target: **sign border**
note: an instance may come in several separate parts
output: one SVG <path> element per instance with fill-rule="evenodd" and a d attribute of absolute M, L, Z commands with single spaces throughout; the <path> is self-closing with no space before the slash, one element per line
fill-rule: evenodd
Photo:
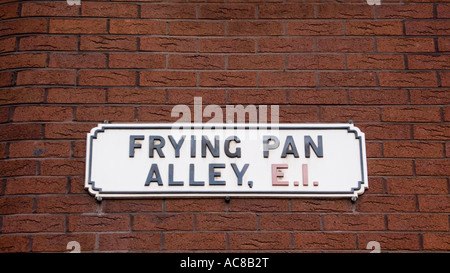
<path fill-rule="evenodd" d="M 325 197 L 338 198 L 350 197 L 354 201 L 369 187 L 368 182 L 365 142 L 365 134 L 351 123 L 321 124 L 243 124 L 236 123 L 232 124 L 213 123 L 199 124 L 192 123 L 180 124 L 156 123 L 153 124 L 143 123 L 136 123 L 132 124 L 126 123 L 100 123 L 87 134 L 86 155 L 85 189 L 99 201 L 103 198 L 147 198 L 151 197 L 162 198 L 205 198 L 228 197 L 254 197 L 277 198 L 308 197 L 321 198 Z M 361 173 L 362 181 L 358 181 L 358 187 L 351 188 L 349 191 L 331 191 L 327 192 L 321 191 L 281 191 L 271 192 L 267 191 L 259 192 L 253 192 L 245 191 L 241 192 L 213 191 L 191 192 L 193 191 L 145 192 L 136 191 L 118 192 L 108 192 L 96 187 L 95 182 L 91 180 L 92 142 L 98 135 L 106 130 L 153 129 L 182 129 L 232 129 L 257 130 L 261 129 L 270 130 L 274 129 L 279 130 L 293 130 L 297 129 L 306 130 L 327 130 L 346 129 L 348 133 L 353 133 L 359 142 L 360 150 L 360 155 Z"/>

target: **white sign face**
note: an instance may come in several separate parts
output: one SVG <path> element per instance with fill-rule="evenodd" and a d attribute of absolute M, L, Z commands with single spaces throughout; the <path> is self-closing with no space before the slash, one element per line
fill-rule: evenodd
<path fill-rule="evenodd" d="M 106 197 L 122 198 L 139 197 L 207 197 L 228 196 L 263 197 L 349 197 L 356 199 L 368 186 L 364 133 L 351 124 L 266 124 L 194 124 L 181 128 L 174 128 L 174 124 L 100 124 L 87 135 L 86 178 L 85 187 L 98 199 Z"/>

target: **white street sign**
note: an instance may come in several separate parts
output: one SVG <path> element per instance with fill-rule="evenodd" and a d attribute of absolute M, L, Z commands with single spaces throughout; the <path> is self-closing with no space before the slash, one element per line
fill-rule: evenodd
<path fill-rule="evenodd" d="M 206 197 L 231 196 L 254 197 L 350 197 L 354 200 L 368 188 L 367 170 L 364 133 L 351 124 L 194 124 L 181 128 L 174 128 L 174 124 L 100 124 L 87 135 L 86 177 L 85 186 L 99 201 L 103 198 L 168 197 Z"/>

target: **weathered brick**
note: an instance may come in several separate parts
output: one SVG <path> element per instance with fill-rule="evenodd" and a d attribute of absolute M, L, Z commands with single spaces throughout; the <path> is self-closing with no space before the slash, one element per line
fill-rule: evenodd
<path fill-rule="evenodd" d="M 92 215 L 80 215 L 75 214 L 69 215 L 68 228 L 69 232 L 92 232 L 125 231 L 130 231 L 130 216 L 122 214 L 114 214 Z"/>
<path fill-rule="evenodd" d="M 252 230 L 257 230 L 257 216 L 253 213 L 213 213 L 209 213 L 207 214 L 201 214 L 197 215 L 196 220 L 196 228 L 200 231 L 204 230 L 213 231 L 229 231 Z"/>
<path fill-rule="evenodd" d="M 286 232 L 248 232 L 242 233 L 236 232 L 232 232 L 229 236 L 229 246 L 231 250 L 276 250 L 290 249 L 290 234 Z"/>
<path fill-rule="evenodd" d="M 194 228 L 194 216 L 191 214 L 141 214 L 133 216 L 133 230 L 138 231 L 192 231 Z"/>
<path fill-rule="evenodd" d="M 404 231 L 448 231 L 448 216 L 443 214 L 391 214 L 387 216 L 388 228 L 389 230 Z"/>
<path fill-rule="evenodd" d="M 209 233 L 202 232 L 186 233 L 179 232 L 174 233 L 167 233 L 165 236 L 165 248 L 168 250 L 224 250 L 226 247 L 226 233 L 207 232 Z"/>

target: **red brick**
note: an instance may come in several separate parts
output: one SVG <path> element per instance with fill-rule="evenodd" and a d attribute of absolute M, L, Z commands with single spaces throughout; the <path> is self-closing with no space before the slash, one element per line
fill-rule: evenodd
<path fill-rule="evenodd" d="M 196 86 L 197 82 L 197 72 L 171 71 L 141 71 L 140 74 L 140 86 L 159 86 L 163 87 L 167 86 L 182 87 L 192 86 Z"/>
<path fill-rule="evenodd" d="M 136 83 L 136 72 L 132 71 L 118 70 L 81 70 L 78 74 L 78 84 L 84 86 L 134 86 Z"/>
<path fill-rule="evenodd" d="M 232 55 L 228 56 L 228 69 L 235 69 L 240 70 L 251 69 L 249 70 L 258 69 L 263 69 L 261 70 L 270 69 L 284 69 L 284 57 L 280 55 L 274 55 L 262 54 L 260 55 Z"/>
<path fill-rule="evenodd" d="M 259 85 L 263 87 L 307 87 L 316 86 L 316 81 L 314 72 L 259 72 Z"/>
<path fill-rule="evenodd" d="M 213 87 L 231 87 L 252 86 L 256 86 L 257 77 L 255 72 L 201 72 L 200 75 L 200 86 Z"/>
<path fill-rule="evenodd" d="M 13 120 L 16 121 L 68 121 L 72 120 L 73 116 L 73 111 L 71 107 L 49 106 L 23 106 L 15 108 Z"/>
<path fill-rule="evenodd" d="M 0 105 L 16 104 L 29 103 L 42 103 L 44 100 L 44 92 L 45 92 L 44 88 L 16 88 L 12 89 L 7 89 L 3 90 L 0 94 Z"/>
<path fill-rule="evenodd" d="M 16 176 L 20 176 L 35 175 L 36 173 L 37 166 L 37 162 L 33 160 L 24 160 L 18 159 L 16 160 L 0 161 L 0 168 L 2 171 L 2 177 Z"/>
<path fill-rule="evenodd" d="M 413 175 L 412 161 L 403 159 L 368 159 L 368 165 L 369 175 L 384 175 L 388 176 L 401 175 Z"/>
<path fill-rule="evenodd" d="M 317 214 L 261 214 L 260 219 L 261 230 L 268 230 L 273 231 L 282 230 L 286 231 L 288 230 L 292 231 L 301 230 L 320 230 L 320 216 Z"/>
<path fill-rule="evenodd" d="M 16 45 L 16 37 L 8 37 L 10 38 L 0 39 L 0 53 L 11 52 L 11 51 L 15 51 Z"/>
<path fill-rule="evenodd" d="M 319 85 L 326 87 L 348 87 L 346 86 L 353 87 L 357 87 L 376 86 L 376 74 L 373 72 L 320 72 L 319 77 Z"/>
<path fill-rule="evenodd" d="M 441 115 L 439 107 L 409 107 L 397 106 L 395 107 L 386 107 L 382 108 L 382 120 L 385 121 L 408 122 L 437 122 L 441 121 Z"/>
<path fill-rule="evenodd" d="M 45 138 L 50 139 L 86 139 L 86 135 L 92 128 L 97 125 L 94 123 L 50 123 L 45 125 Z"/>
<path fill-rule="evenodd" d="M 428 160 L 422 159 L 424 160 L 416 160 L 415 163 L 417 176 L 418 175 L 440 176 L 446 176 L 450 175 L 450 159 L 442 159 Z"/>
<path fill-rule="evenodd" d="M 450 4 L 437 4 L 437 17 L 440 18 L 450 18 Z"/>
<path fill-rule="evenodd" d="M 448 231 L 448 215 L 440 214 L 391 214 L 387 215 L 388 227 L 389 230 L 404 231 Z"/>
<path fill-rule="evenodd" d="M 31 51 L 38 50 L 63 51 L 73 50 L 77 50 L 77 37 L 73 36 L 55 35 L 40 35 L 38 36 L 29 36 L 21 37 L 19 41 L 19 50 L 22 51 L 33 50 Z"/>
<path fill-rule="evenodd" d="M 10 119 L 10 111 L 9 107 L 2 107 L 4 108 L 0 108 L 0 123 L 5 123 L 9 121 Z"/>
<path fill-rule="evenodd" d="M 442 158 L 444 154 L 443 147 L 442 143 L 428 142 L 385 142 L 383 145 L 384 156 L 387 157 L 402 158 L 400 157 L 409 158 Z"/>
<path fill-rule="evenodd" d="M 292 199 L 292 211 L 311 212 L 352 212 L 352 204 L 350 200 L 346 200 L 342 199 L 343 200 L 325 199 Z"/>
<path fill-rule="evenodd" d="M 449 20 L 435 20 L 431 21 L 406 21 L 405 24 L 405 29 L 406 35 L 450 35 L 450 30 L 448 26 L 450 22 Z"/>
<path fill-rule="evenodd" d="M 169 24 L 169 31 L 170 35 L 194 36 L 220 36 L 225 35 L 225 26 L 224 22 L 210 21 L 170 21 Z"/>
<path fill-rule="evenodd" d="M 232 21 L 228 22 L 228 34 L 234 36 L 264 36 L 283 35 L 284 33 L 283 26 L 282 22 L 278 21 L 269 21 L 260 20 L 256 21 Z"/>
<path fill-rule="evenodd" d="M 288 69 L 322 69 L 326 70 L 331 69 L 331 70 L 338 69 L 345 69 L 345 59 L 344 55 L 330 54 L 307 54 L 309 55 L 301 54 L 291 54 L 287 56 L 288 60 Z"/>
<path fill-rule="evenodd" d="M 402 22 L 398 21 L 347 21 L 345 27 L 346 35 L 358 35 L 356 36 L 363 35 L 378 36 L 391 35 L 403 35 L 403 26 Z"/>
<path fill-rule="evenodd" d="M 439 37 L 438 40 L 438 47 L 440 52 L 445 52 L 450 51 L 450 38 L 446 37 Z"/>
<path fill-rule="evenodd" d="M 75 5 L 71 6 L 66 3 L 50 1 L 51 2 L 31 3 L 23 3 L 21 10 L 21 17 L 42 16 L 56 17 L 59 16 L 78 16 L 80 7 Z"/>
<path fill-rule="evenodd" d="M 194 228 L 194 218 L 192 214 L 141 214 L 133 216 L 133 230 L 138 231 L 192 231 Z"/>
<path fill-rule="evenodd" d="M 381 230 L 385 230 L 385 225 L 384 216 L 380 214 L 327 214 L 323 216 L 324 224 L 324 230 L 336 230 L 345 231 L 349 230 L 358 231 Z"/>
<path fill-rule="evenodd" d="M 353 104 L 383 105 L 390 104 L 408 104 L 408 93 L 404 90 L 371 89 L 359 89 L 352 90 L 349 91 L 350 102 Z"/>
<path fill-rule="evenodd" d="M 135 51 L 137 48 L 137 37 L 126 36 L 112 35 L 106 36 L 82 36 L 80 40 L 80 50 L 86 50 L 91 51 L 89 50 L 102 51 Z"/>
<path fill-rule="evenodd" d="M 427 177 L 413 178 L 408 178 L 395 177 L 387 179 L 387 189 L 388 193 L 393 194 L 447 194 L 447 180 L 444 178 L 431 178 Z"/>
<path fill-rule="evenodd" d="M 64 177 L 19 177 L 15 178 L 10 178 L 6 180 L 5 194 L 9 195 L 20 194 L 50 194 L 48 193 L 57 194 L 62 194 L 66 192 L 67 184 L 67 179 Z"/>
<path fill-rule="evenodd" d="M 334 19 L 339 18 L 351 19 L 372 18 L 374 17 L 374 9 L 370 6 L 366 4 L 352 5 L 350 9 L 348 5 L 336 4 L 323 4 L 318 6 L 318 18 L 330 18 Z"/>
<path fill-rule="evenodd" d="M 52 88 L 48 90 L 47 99 L 47 103 L 59 103 L 66 104 L 79 103 L 83 104 L 92 103 L 104 103 L 106 100 L 105 89 L 83 88 Z"/>
<path fill-rule="evenodd" d="M 206 232 L 194 233 L 165 233 L 165 249 L 169 250 L 224 250 L 226 247 L 226 237 L 225 233 L 216 233 L 212 232 L 204 233 Z"/>
<path fill-rule="evenodd" d="M 5 253 L 12 253 L 27 252 L 29 248 L 29 246 L 30 236 L 22 235 L 2 235 L 0 238 L 0 252 Z"/>
<path fill-rule="evenodd" d="M 260 104 L 258 105 L 265 104 L 263 105 L 270 104 L 286 104 L 286 90 L 262 89 L 235 89 L 229 90 L 228 97 L 228 103 L 235 104 Z"/>
<path fill-rule="evenodd" d="M 230 203 L 229 211 L 242 212 L 262 212 L 289 211 L 289 201 L 286 199 L 233 199 Z"/>
<path fill-rule="evenodd" d="M 318 122 L 318 107 L 312 106 L 281 106 L 279 110 L 279 118 L 280 122 Z"/>
<path fill-rule="evenodd" d="M 352 233 L 344 233 L 314 232 L 301 232 L 299 233 L 294 233 L 294 241 L 295 249 L 310 250 L 333 250 L 354 249 L 356 240 L 355 239 L 355 235 Z"/>
<path fill-rule="evenodd" d="M 72 157 L 77 158 L 85 158 L 86 156 L 86 141 L 75 141 L 72 147 Z"/>
<path fill-rule="evenodd" d="M 42 133 L 42 126 L 39 124 L 5 124 L 0 126 L 0 140 L 3 141 L 10 140 L 14 140 L 41 139 Z"/>
<path fill-rule="evenodd" d="M 249 4 L 229 4 L 225 5 L 221 4 L 208 4 L 206 5 L 201 5 L 199 11 L 200 11 L 199 16 L 200 19 L 232 19 L 255 19 L 256 15 L 255 9 L 255 5 Z M 260 8 L 260 16 L 261 14 L 261 5 Z M 266 18 L 261 16 L 258 18 Z"/>
<path fill-rule="evenodd" d="M 133 69 L 137 68 L 152 69 L 160 69 L 165 68 L 166 64 L 166 59 L 165 55 L 159 54 L 134 53 L 124 53 L 126 54 L 118 53 L 110 53 L 109 56 L 109 68 L 128 68 Z"/>
<path fill-rule="evenodd" d="M 30 196 L 12 196 L 6 197 L 2 196 L 1 198 L 0 196 L 0 214 L 4 215 L 13 214 L 24 214 L 31 213 L 33 212 L 33 208 L 34 198 Z"/>
<path fill-rule="evenodd" d="M 343 23 L 338 21 L 327 21 L 323 20 L 305 21 L 300 20 L 298 21 L 286 21 L 286 29 L 287 35 L 294 36 L 298 35 L 313 36 L 341 35 L 343 35 Z M 296 11 L 295 9 L 290 12 Z"/>
<path fill-rule="evenodd" d="M 149 250 L 160 250 L 161 235 L 156 233 L 121 233 L 111 234 L 106 233 L 100 234 L 99 241 L 99 250 L 103 250 L 107 251 L 114 250 L 138 251 Z"/>
<path fill-rule="evenodd" d="M 194 97 L 202 97 L 202 104 L 226 104 L 226 89 L 168 89 L 168 104 L 194 104 Z"/>
<path fill-rule="evenodd" d="M 213 198 L 215 199 L 166 199 L 166 211 L 171 212 L 225 212 L 226 208 L 226 205 L 223 199 Z"/>
<path fill-rule="evenodd" d="M 255 40 L 246 38 L 203 38 L 199 40 L 199 52 L 210 52 L 227 53 L 231 53 L 231 52 L 235 53 L 239 52 L 250 53 L 255 52 Z"/>
<path fill-rule="evenodd" d="M 322 108 L 321 115 L 322 121 L 345 122 L 352 120 L 356 122 L 373 121 L 380 121 L 379 113 L 379 109 L 375 107 L 360 107 L 350 106 L 340 107 L 326 106 Z"/>
<path fill-rule="evenodd" d="M 85 183 L 85 181 L 84 176 L 80 177 L 71 177 L 69 182 L 70 188 L 69 193 L 74 194 L 86 194 L 86 191 L 84 187 Z"/>
<path fill-rule="evenodd" d="M 76 234 L 37 234 L 33 237 L 32 252 L 70 252 L 71 250 L 67 248 L 67 244 L 72 241 L 77 241 L 80 245 L 80 251 L 83 252 L 88 251 L 92 251 L 95 249 L 96 235 L 92 233 L 80 233 Z"/>
<path fill-rule="evenodd" d="M 232 232 L 229 236 L 229 246 L 231 250 L 265 250 L 263 249 L 272 250 L 277 250 L 290 249 L 290 234 L 286 232 L 248 232 L 242 233 L 236 232 Z"/>
<path fill-rule="evenodd" d="M 340 90 L 314 89 L 308 90 L 302 89 L 297 90 L 289 90 L 289 100 L 290 104 L 347 104 L 347 95 L 345 90 Z"/>
<path fill-rule="evenodd" d="M 4 216 L 3 219 L 2 233 L 31 233 L 54 232 L 65 232 L 65 216 L 61 215 L 56 215 L 30 214 L 28 215 L 14 215 Z"/>
<path fill-rule="evenodd" d="M 408 68 L 411 69 L 434 69 L 438 70 L 443 69 L 450 69 L 450 55 L 409 55 L 408 58 Z"/>
<path fill-rule="evenodd" d="M 88 2 L 81 5 L 81 15 L 87 17 L 103 17 L 114 18 L 121 17 L 132 18 L 138 16 L 138 5 L 134 4 L 124 3 L 92 3 Z"/>
<path fill-rule="evenodd" d="M 185 55 L 177 54 L 175 55 L 169 55 L 168 64 L 168 69 L 187 69 L 210 70 L 216 70 L 225 69 L 225 57 L 220 55 L 211 55 L 189 54 Z"/>
<path fill-rule="evenodd" d="M 403 56 L 399 55 L 387 54 L 353 54 L 347 56 L 347 65 L 349 69 L 403 69 L 405 68 Z"/>
<path fill-rule="evenodd" d="M 74 175 L 83 175 L 85 172 L 85 164 L 84 159 L 46 159 L 41 162 L 41 175 L 48 176 L 58 176 L 63 175 L 61 176 Z"/>
<path fill-rule="evenodd" d="M 441 72 L 439 73 L 441 78 L 442 84 L 442 86 L 446 87 L 450 87 L 450 73 L 448 72 Z"/>
<path fill-rule="evenodd" d="M 450 211 L 450 196 L 448 195 L 426 195 L 424 196 L 422 195 L 418 197 L 419 205 L 419 211 L 424 212 L 436 212 L 449 213 Z"/>
<path fill-rule="evenodd" d="M 158 19 L 196 19 L 196 14 L 197 6 L 193 5 L 178 4 L 174 4 L 141 4 L 141 18 Z M 200 6 L 203 7 L 205 6 Z"/>
<path fill-rule="evenodd" d="M 161 212 L 163 207 L 162 200 L 152 199 L 148 200 L 106 200 L 102 201 L 102 211 L 107 213 L 124 212 L 137 212 L 135 211 L 144 212 Z"/>
<path fill-rule="evenodd" d="M 380 72 L 379 74 L 380 82 L 380 86 L 393 87 L 438 87 L 437 76 L 435 72 Z"/>
<path fill-rule="evenodd" d="M 107 33 L 107 19 L 50 19 L 50 26 L 49 31 L 50 33 L 75 34 L 100 34 Z"/>
<path fill-rule="evenodd" d="M 81 213 L 96 212 L 99 206 L 96 200 L 89 196 L 75 196 L 68 195 L 64 196 L 46 196 L 38 197 L 37 202 L 37 213 Z"/>
<path fill-rule="evenodd" d="M 51 53 L 50 56 L 49 67 L 60 68 L 106 68 L 106 55 L 99 53 Z"/>
<path fill-rule="evenodd" d="M 450 126 L 446 124 L 426 124 L 422 125 L 414 125 L 414 139 L 431 140 L 447 140 L 450 136 Z"/>
<path fill-rule="evenodd" d="M 2 29 L 0 29 L 0 36 L 15 35 L 19 34 L 40 33 L 47 33 L 47 19 L 41 18 L 25 18 L 27 19 L 11 20 L 2 22 Z"/>
<path fill-rule="evenodd" d="M 414 104 L 450 104 L 450 89 L 412 89 L 411 91 L 410 89 L 411 103 Z"/>
<path fill-rule="evenodd" d="M 375 241 L 380 243 L 381 252 L 384 252 L 386 250 L 392 250 L 405 251 L 407 250 L 416 251 L 420 249 L 420 241 L 418 233 L 381 233 L 371 232 L 369 233 L 358 233 L 358 249 L 367 249 L 367 244 L 371 241 Z"/>
<path fill-rule="evenodd" d="M 432 38 L 407 38 L 404 37 L 400 38 L 377 38 L 377 48 L 378 52 L 397 52 L 401 53 L 418 52 L 434 52 L 435 50 L 434 42 Z"/>
<path fill-rule="evenodd" d="M 13 72 L 0 72 L 0 87 L 14 86 L 13 85 Z"/>
<path fill-rule="evenodd" d="M 418 5 L 408 4 L 390 4 L 388 5 L 383 5 L 377 6 L 377 18 L 383 19 L 387 18 L 392 19 L 403 19 L 416 18 L 420 19 L 429 18 L 433 18 L 433 4 L 422 4 Z"/>
<path fill-rule="evenodd" d="M 337 52 L 342 53 L 365 52 L 374 52 L 374 44 L 372 38 L 367 38 L 345 37 L 340 37 L 336 38 L 334 37 L 332 38 L 317 38 L 317 47 L 319 52 Z"/>
<path fill-rule="evenodd" d="M 113 214 L 91 215 L 74 215 L 69 215 L 68 230 L 70 232 L 97 232 L 120 231 L 130 231 L 130 216 L 122 214 Z"/>
<path fill-rule="evenodd" d="M 110 88 L 108 92 L 108 103 L 122 103 L 145 104 L 164 104 L 166 100 L 166 91 L 163 89 L 152 89 L 130 88 Z"/>
<path fill-rule="evenodd" d="M 67 141 L 21 141 L 17 142 L 10 143 L 9 148 L 9 155 L 11 158 L 22 157 L 24 158 L 29 157 L 70 157 L 71 143 Z"/>
<path fill-rule="evenodd" d="M 356 210 L 360 212 L 411 212 L 416 210 L 416 201 L 414 196 L 402 196 L 380 195 L 362 195 L 358 200 L 356 206 Z"/>
<path fill-rule="evenodd" d="M 171 116 L 172 110 L 173 107 L 165 106 L 143 106 L 138 108 L 138 120 L 141 121 L 163 122 L 174 122 L 179 119 L 177 118 L 179 117 L 173 117 Z"/>
<path fill-rule="evenodd" d="M 75 79 L 76 75 L 75 70 L 64 70 L 50 69 L 48 70 L 27 70 L 19 71 L 17 75 L 17 85 L 75 85 Z"/>
<path fill-rule="evenodd" d="M 101 121 L 105 120 L 116 121 L 134 121 L 134 107 L 128 106 L 108 106 L 104 107 L 92 106 L 79 106 L 76 111 L 76 121 Z"/>
<path fill-rule="evenodd" d="M 36 54 L 30 53 L 21 53 L 17 54 L 13 54 L 0 56 L 0 70 L 3 70 L 19 68 L 30 68 L 34 67 L 38 68 L 40 67 L 42 68 L 46 66 L 47 54 L 37 53 Z"/>
<path fill-rule="evenodd" d="M 196 220 L 196 230 L 200 231 L 204 230 L 211 231 L 229 231 L 252 230 L 257 230 L 257 216 L 253 213 L 220 213 L 222 214 L 214 213 L 209 213 L 207 214 L 201 214 L 197 215 Z"/>
<path fill-rule="evenodd" d="M 166 52 L 195 52 L 197 47 L 196 38 L 168 37 L 151 37 L 145 36 L 140 38 L 140 50 L 143 51 Z"/>
<path fill-rule="evenodd" d="M 269 19 L 293 19 L 314 18 L 314 6 L 307 4 L 284 4 L 278 3 L 276 4 L 265 4 L 259 5 L 258 14 L 258 18 Z"/>
<path fill-rule="evenodd" d="M 425 233 L 423 236 L 423 248 L 426 250 L 437 250 L 448 251 L 450 248 L 449 244 L 450 240 L 450 234 L 448 233 Z"/>
<path fill-rule="evenodd" d="M 144 34 L 149 35 L 166 34 L 166 23 L 162 21 L 139 20 L 125 19 L 110 19 L 110 34 Z"/>
<path fill-rule="evenodd" d="M 4 5 L 3 4 L 2 9 L 0 12 L 0 18 L 3 20 L 12 18 L 16 18 L 20 16 L 18 11 L 19 9 L 19 5 L 15 3 L 12 4 Z"/>

